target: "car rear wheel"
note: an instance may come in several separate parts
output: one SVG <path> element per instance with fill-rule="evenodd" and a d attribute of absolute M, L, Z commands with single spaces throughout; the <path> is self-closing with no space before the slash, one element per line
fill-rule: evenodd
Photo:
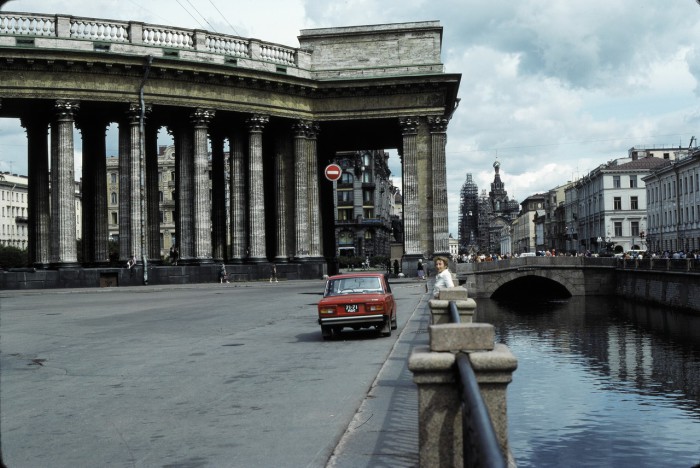
<path fill-rule="evenodd" d="M 380 330 L 381 334 L 383 337 L 387 337 L 391 336 L 393 327 L 392 326 L 392 322 L 390 318 L 384 325 Z"/>

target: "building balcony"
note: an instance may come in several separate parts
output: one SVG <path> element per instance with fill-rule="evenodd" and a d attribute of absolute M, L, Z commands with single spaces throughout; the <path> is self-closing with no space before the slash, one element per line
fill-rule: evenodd
<path fill-rule="evenodd" d="M 23 216 L 16 216 L 15 218 L 15 222 L 18 224 L 22 223 L 23 224 L 28 224 L 28 218 Z"/>

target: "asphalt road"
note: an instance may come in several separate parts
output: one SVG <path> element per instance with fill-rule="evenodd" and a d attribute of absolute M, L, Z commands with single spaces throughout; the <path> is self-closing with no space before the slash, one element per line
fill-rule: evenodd
<path fill-rule="evenodd" d="M 322 341 L 314 306 L 321 296 L 323 280 L 119 288 L 37 291 L 0 291 L 0 440 L 4 462 L 9 467 L 324 467 L 363 403 L 391 352 L 396 369 L 403 368 L 411 346 L 395 346 L 397 338 L 416 311 L 425 304 L 425 285 L 412 280 L 392 285 L 399 306 L 398 328 L 389 339 L 368 331 L 344 332 L 341 340 Z M 342 460 L 342 447 L 353 447 L 353 441 L 346 438 L 334 455 L 333 466 L 351 466 L 355 463 Z M 368 456 L 356 466 L 371 466 Z"/>

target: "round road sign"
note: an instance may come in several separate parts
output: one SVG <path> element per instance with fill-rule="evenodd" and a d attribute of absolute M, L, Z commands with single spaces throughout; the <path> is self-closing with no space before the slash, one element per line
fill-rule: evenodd
<path fill-rule="evenodd" d="M 331 181 L 335 181 L 339 180 L 342 174 L 342 168 L 337 164 L 332 163 L 328 165 L 325 169 L 325 177 Z"/>

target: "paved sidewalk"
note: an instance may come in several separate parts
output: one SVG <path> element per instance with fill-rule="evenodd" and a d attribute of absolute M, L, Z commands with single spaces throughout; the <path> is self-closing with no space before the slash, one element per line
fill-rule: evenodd
<path fill-rule="evenodd" d="M 408 368 L 408 359 L 414 347 L 428 344 L 428 327 L 430 318 L 428 307 L 429 294 L 424 295 L 405 327 L 365 398 L 327 464 L 328 468 L 388 467 L 418 467 L 418 421 L 417 388 L 413 381 L 413 375 Z M 411 281 L 418 287 L 422 287 L 421 282 Z M 394 280 L 392 285 L 400 281 Z"/>

